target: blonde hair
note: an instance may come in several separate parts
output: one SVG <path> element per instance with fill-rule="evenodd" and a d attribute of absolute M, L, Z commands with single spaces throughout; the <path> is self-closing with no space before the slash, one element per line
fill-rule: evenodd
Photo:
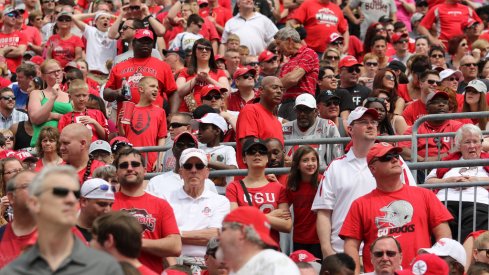
<path fill-rule="evenodd" d="M 372 59 L 374 59 L 378 61 L 379 61 L 379 60 L 378 56 L 372 53 L 366 53 L 363 59 L 364 64 L 367 60 Z"/>
<path fill-rule="evenodd" d="M 238 35 L 232 33 L 232 34 L 229 35 L 227 41 L 227 42 L 234 41 L 232 40 L 237 41 L 240 43 L 240 39 Z"/>
<path fill-rule="evenodd" d="M 330 48 L 327 48 L 323 55 L 321 59 L 324 60 L 325 60 L 326 57 L 328 52 L 332 52 L 338 55 L 339 58 L 341 55 L 340 51 L 337 49 L 332 47 L 328 47 Z"/>
<path fill-rule="evenodd" d="M 40 69 L 43 74 L 47 73 L 46 72 L 46 67 L 50 65 L 54 64 L 58 65 L 62 70 L 62 68 L 60 64 L 57 60 L 53 59 L 48 59 L 46 60 L 41 64 Z"/>
<path fill-rule="evenodd" d="M 89 88 L 87 83 L 83 80 L 79 79 L 76 79 L 71 81 L 69 86 L 68 93 L 72 94 L 70 93 L 77 91 L 81 89 L 87 90 L 87 92 Z"/>

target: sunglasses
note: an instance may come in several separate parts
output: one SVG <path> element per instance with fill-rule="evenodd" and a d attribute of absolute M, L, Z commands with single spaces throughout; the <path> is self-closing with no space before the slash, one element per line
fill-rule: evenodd
<path fill-rule="evenodd" d="M 430 56 L 432 57 L 430 58 L 437 58 L 435 59 L 442 58 L 445 56 L 441 54 L 434 54 Z"/>
<path fill-rule="evenodd" d="M 84 197 L 86 197 L 91 193 L 97 190 L 108 191 L 110 188 L 115 194 L 116 188 L 115 190 L 115 186 L 105 184 L 101 184 L 101 185 L 94 188 L 88 192 L 87 193 Z"/>
<path fill-rule="evenodd" d="M 384 28 L 378 28 L 377 27 L 376 32 L 380 32 L 385 31 L 387 30 Z"/>
<path fill-rule="evenodd" d="M 136 29 L 132 27 L 127 25 L 123 25 L 125 26 L 122 26 L 121 30 L 124 31 L 128 29 L 134 29 L 132 30 Z"/>
<path fill-rule="evenodd" d="M 261 155 L 267 155 L 268 153 L 268 151 L 266 149 L 262 148 L 255 148 L 257 147 L 249 149 L 244 153 L 247 155 L 255 155 L 257 153 Z"/>
<path fill-rule="evenodd" d="M 250 62 L 244 65 L 247 66 L 254 67 L 259 65 L 259 62 Z"/>
<path fill-rule="evenodd" d="M 406 39 L 402 39 L 396 42 L 397 43 L 399 44 L 404 43 L 408 43 L 408 40 Z"/>
<path fill-rule="evenodd" d="M 136 6 L 129 6 L 128 8 L 133 11 L 136 11 L 141 9 L 141 6 L 140 6 L 134 5 Z"/>
<path fill-rule="evenodd" d="M 458 79 L 455 77 L 451 77 L 449 78 L 445 78 L 444 81 L 446 80 L 451 81 L 457 81 L 458 83 Z"/>
<path fill-rule="evenodd" d="M 433 85 L 438 83 L 438 81 L 429 79 L 425 81 L 430 85 Z"/>
<path fill-rule="evenodd" d="M 373 257 L 379 258 L 384 256 L 384 254 L 388 256 L 386 257 L 393 257 L 397 255 L 397 252 L 395 251 L 376 251 L 371 253 L 375 256 Z"/>
<path fill-rule="evenodd" d="M 361 69 L 357 66 L 353 66 L 352 67 L 348 67 L 345 69 L 349 72 L 347 73 L 360 73 L 361 71 Z"/>
<path fill-rule="evenodd" d="M 95 203 L 100 207 L 105 208 L 109 206 L 112 207 L 113 203 L 114 202 L 106 202 L 96 201 Z"/>
<path fill-rule="evenodd" d="M 255 75 L 251 73 L 247 73 L 241 76 L 243 79 L 252 79 L 256 76 Z"/>
<path fill-rule="evenodd" d="M 43 192 L 51 190 L 52 194 L 57 197 L 61 198 L 65 198 L 66 197 L 72 192 L 77 199 L 79 199 L 81 195 L 80 190 L 72 190 L 68 188 L 62 187 L 53 187 L 52 189 L 48 189 L 44 190 L 39 193 L 40 194 Z"/>
<path fill-rule="evenodd" d="M 330 60 L 339 60 L 339 57 L 337 56 L 329 56 L 331 55 L 327 56 L 329 55 L 325 56 L 325 59 Z"/>
<path fill-rule="evenodd" d="M 330 43 L 330 44 L 335 45 L 343 45 L 343 41 L 341 40 L 337 40 L 335 41 Z"/>
<path fill-rule="evenodd" d="M 475 63 L 467 63 L 465 64 L 461 64 L 461 66 L 472 67 L 470 66 L 477 67 L 477 64 Z"/>
<path fill-rule="evenodd" d="M 387 75 L 387 74 L 383 77 L 388 80 L 393 81 L 395 80 L 395 77 L 391 75 Z"/>
<path fill-rule="evenodd" d="M 467 45 L 467 43 L 463 43 L 459 45 L 462 47 L 466 47 Z"/>
<path fill-rule="evenodd" d="M 207 52 L 212 50 L 212 48 L 208 46 L 198 45 L 196 48 L 201 51 L 205 51 L 203 50 L 207 51 Z"/>
<path fill-rule="evenodd" d="M 210 94 L 212 95 L 207 95 L 201 98 L 204 100 L 210 101 L 214 99 L 214 100 L 218 100 L 222 98 L 223 97 L 219 94 Z"/>
<path fill-rule="evenodd" d="M 194 164 L 190 163 L 186 163 L 181 166 L 186 170 L 190 170 L 189 171 L 194 167 L 197 169 L 195 170 L 201 170 L 205 168 L 206 166 L 205 164 L 201 163 L 196 163 Z"/>
<path fill-rule="evenodd" d="M 16 12 L 13 12 L 6 14 L 7 17 L 20 18 L 22 15 Z"/>
<path fill-rule="evenodd" d="M 330 100 L 326 102 L 325 105 L 326 107 L 335 106 L 339 106 L 340 102 L 339 100 Z"/>
<path fill-rule="evenodd" d="M 399 153 L 389 153 L 385 155 L 377 158 L 378 161 L 383 162 L 388 162 L 392 160 L 393 159 L 399 159 L 400 156 Z"/>
<path fill-rule="evenodd" d="M 175 129 L 175 128 L 179 128 L 184 126 L 188 126 L 190 124 L 186 123 L 183 123 L 173 122 L 169 124 L 169 127 Z"/>
<path fill-rule="evenodd" d="M 367 65 L 365 66 L 374 67 L 378 66 L 378 62 L 366 62 L 365 64 Z"/>
<path fill-rule="evenodd" d="M 8 141 L 14 141 L 14 136 L 5 136 L 5 139 Z"/>
<path fill-rule="evenodd" d="M 374 102 L 385 103 L 386 101 L 386 99 L 385 98 L 369 97 L 366 100 L 366 102 Z"/>
<path fill-rule="evenodd" d="M 63 17 L 59 17 L 57 21 L 62 22 L 71 22 L 72 20 L 72 18 L 67 16 L 61 16 Z"/>
<path fill-rule="evenodd" d="M 14 96 L 2 96 L 1 99 L 6 100 L 16 100 L 16 97 Z"/>
<path fill-rule="evenodd" d="M 129 167 L 130 164 L 132 168 L 137 168 L 143 165 L 142 164 L 141 162 L 134 161 L 130 161 L 132 162 L 123 162 L 118 165 L 118 168 L 121 169 L 128 169 Z"/>
<path fill-rule="evenodd" d="M 57 1 L 55 0 L 48 0 L 40 2 L 43 4 L 48 3 L 53 3 Z"/>
<path fill-rule="evenodd" d="M 269 63 L 275 62 L 279 59 L 277 57 L 273 57 L 273 58 L 267 61 L 264 62 Z"/>

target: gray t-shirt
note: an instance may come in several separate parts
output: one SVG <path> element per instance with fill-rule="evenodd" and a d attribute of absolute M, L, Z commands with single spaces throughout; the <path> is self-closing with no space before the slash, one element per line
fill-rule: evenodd
<path fill-rule="evenodd" d="M 351 0 L 350 5 L 352 9 L 359 7 L 361 11 L 365 18 L 360 27 L 360 39 L 364 41 L 367 28 L 372 24 L 378 21 L 381 16 L 385 16 L 389 17 L 392 14 L 397 12 L 397 8 L 393 0 Z"/>

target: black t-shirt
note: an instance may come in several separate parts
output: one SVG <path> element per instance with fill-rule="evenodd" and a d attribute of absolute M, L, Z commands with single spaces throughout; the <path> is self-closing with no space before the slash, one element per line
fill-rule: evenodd
<path fill-rule="evenodd" d="M 79 227 L 81 226 L 76 225 L 77 228 L 82 234 L 88 243 L 89 242 L 90 242 L 92 238 L 92 234 L 90 230 L 85 228 Z"/>
<path fill-rule="evenodd" d="M 357 84 L 357 85 L 347 88 L 341 88 L 337 89 L 337 92 L 342 91 L 340 90 L 346 91 L 351 95 L 354 107 L 353 109 L 357 107 L 362 106 L 364 100 L 370 95 L 371 91 L 370 89 L 362 85 Z"/>

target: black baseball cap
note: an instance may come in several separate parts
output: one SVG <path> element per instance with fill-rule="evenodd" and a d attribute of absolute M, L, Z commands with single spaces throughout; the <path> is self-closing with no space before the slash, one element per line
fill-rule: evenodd
<path fill-rule="evenodd" d="M 252 147 L 256 145 L 258 145 L 262 147 L 266 150 L 268 150 L 267 146 L 265 141 L 261 139 L 254 137 L 256 138 L 251 138 L 247 139 L 243 145 L 242 149 L 242 153 L 244 156 L 246 152 Z"/>

